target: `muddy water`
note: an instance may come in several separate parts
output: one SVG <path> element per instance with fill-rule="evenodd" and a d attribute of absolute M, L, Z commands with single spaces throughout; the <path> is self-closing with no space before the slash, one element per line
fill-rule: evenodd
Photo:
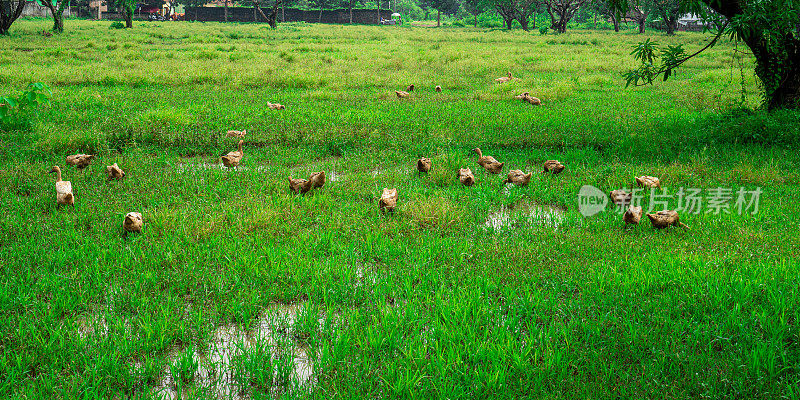
<path fill-rule="evenodd" d="M 554 228 L 558 227 L 565 221 L 565 210 L 561 208 L 549 205 L 543 205 L 528 201 L 520 201 L 509 207 L 502 206 L 496 211 L 489 214 L 484 226 L 498 232 L 534 226 L 544 226 Z"/>
<path fill-rule="evenodd" d="M 313 355 L 308 347 L 296 342 L 292 335 L 293 326 L 303 305 L 275 305 L 268 308 L 258 320 L 252 330 L 246 330 L 235 324 L 220 326 L 213 332 L 208 346 L 200 349 L 173 349 L 169 363 L 163 372 L 162 379 L 153 390 L 159 397 L 167 399 L 207 398 L 228 399 L 245 399 L 251 397 L 251 391 L 266 392 L 275 395 L 288 391 L 309 388 L 314 384 L 313 363 L 318 357 Z M 197 366 L 193 376 L 185 383 L 181 381 L 177 368 L 189 355 L 193 361 L 188 364 Z M 250 375 L 254 369 L 260 369 L 272 365 L 265 387 L 259 387 L 251 382 Z M 259 354 L 266 359 L 258 358 Z"/>
<path fill-rule="evenodd" d="M 176 165 L 176 171 L 179 173 L 183 173 L 198 172 L 215 170 L 226 171 L 224 170 L 233 171 L 248 171 L 253 169 L 259 172 L 263 172 L 269 170 L 270 168 L 266 166 L 262 166 L 250 167 L 241 165 L 236 167 L 228 168 L 220 163 L 189 163 L 185 164 L 181 163 Z"/>

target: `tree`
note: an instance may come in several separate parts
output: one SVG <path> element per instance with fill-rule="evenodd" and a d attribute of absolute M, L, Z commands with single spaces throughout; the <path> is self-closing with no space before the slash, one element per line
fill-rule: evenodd
<path fill-rule="evenodd" d="M 139 0 L 112 0 L 112 4 L 118 9 L 126 24 L 126 28 L 133 28 L 132 20 L 138 1 Z"/>
<path fill-rule="evenodd" d="M 641 34 L 645 33 L 645 28 L 648 16 L 650 11 L 648 7 L 642 6 L 634 7 L 627 12 L 626 16 L 636 22 L 638 26 L 638 33 Z"/>
<path fill-rule="evenodd" d="M 455 0 L 422 0 L 422 4 L 433 9 L 437 10 L 437 27 L 441 25 L 441 13 L 450 14 L 454 13 L 458 11 L 459 3 Z"/>
<path fill-rule="evenodd" d="M 529 20 L 532 14 L 534 17 L 533 24 L 533 28 L 536 28 L 535 14 L 538 8 L 543 4 L 541 0 L 517 0 L 517 6 L 515 12 L 515 19 L 520 23 L 523 30 L 529 31 Z"/>
<path fill-rule="evenodd" d="M 551 18 L 551 27 L 558 33 L 565 33 L 566 31 L 567 24 L 577 10 L 585 4 L 588 0 L 545 0 L 547 7 L 547 11 Z"/>
<path fill-rule="evenodd" d="M 615 33 L 620 31 L 620 24 L 621 16 L 625 14 L 628 10 L 627 9 L 623 10 L 619 9 L 614 2 L 614 0 L 600 0 L 595 2 L 590 6 L 598 13 L 605 18 L 610 20 L 614 28 Z"/>
<path fill-rule="evenodd" d="M 652 0 L 653 12 L 660 17 L 663 21 L 667 35 L 674 35 L 677 25 L 677 21 L 681 14 L 681 5 L 680 0 Z"/>
<path fill-rule="evenodd" d="M 25 0 L 0 0 L 0 35 L 7 35 L 8 31 L 15 20 L 19 18 L 25 5 Z"/>
<path fill-rule="evenodd" d="M 48 8 L 51 12 L 54 21 L 53 32 L 60 33 L 64 31 L 64 26 L 63 15 L 65 8 L 69 6 L 71 0 L 41 0 L 41 4 Z"/>
<path fill-rule="evenodd" d="M 488 6 L 485 0 L 463 0 L 462 3 L 463 8 L 469 13 L 474 16 L 474 26 L 477 27 L 478 25 L 478 16 L 487 10 Z"/>
<path fill-rule="evenodd" d="M 363 3 L 363 0 L 347 0 L 347 3 L 349 15 L 349 23 L 352 24 L 353 22 L 353 9 L 355 5 L 359 5 Z"/>
<path fill-rule="evenodd" d="M 792 0 L 684 0 L 686 8 L 693 13 L 712 19 L 705 11 L 706 6 L 727 20 L 708 45 L 690 55 L 686 55 L 682 45 L 670 46 L 666 49 L 662 49 L 648 40 L 635 47 L 633 54 L 640 62 L 640 67 L 626 74 L 628 85 L 651 84 L 656 77 L 661 77 L 665 80 L 671 76 L 674 70 L 685 62 L 713 46 L 722 35 L 726 34 L 732 39 L 744 42 L 751 50 L 756 62 L 755 71 L 763 86 L 765 107 L 769 110 L 784 108 L 800 109 L 800 21 L 800 3 Z"/>
<path fill-rule="evenodd" d="M 517 8 L 517 0 L 487 0 L 489 5 L 496 11 L 499 16 L 503 19 L 505 27 L 510 30 L 512 29 L 512 25 L 514 20 L 517 16 L 516 12 Z"/>

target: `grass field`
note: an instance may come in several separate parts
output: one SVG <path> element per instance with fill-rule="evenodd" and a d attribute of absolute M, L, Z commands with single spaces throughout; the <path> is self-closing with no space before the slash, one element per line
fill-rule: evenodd
<path fill-rule="evenodd" d="M 0 392 L 3 398 L 290 398 L 795 399 L 800 397 L 800 214 L 799 113 L 750 111 L 761 102 L 750 59 L 726 41 L 684 66 L 672 80 L 649 87 L 625 89 L 621 73 L 633 66 L 629 49 L 644 37 L 697 50 L 709 38 L 684 32 L 675 37 L 579 31 L 557 36 L 517 31 L 283 24 L 276 30 L 253 24 L 135 22 L 134 30 L 109 30 L 107 22 L 66 20 L 66 33 L 49 38 L 40 34 L 53 25 L 46 20 L 20 21 L 0 41 L 0 94 L 18 91 L 31 81 L 50 84 L 54 102 L 31 128 L 0 132 Z M 614 211 L 584 218 L 578 211 L 577 191 L 585 184 L 607 191 L 630 186 L 637 175 L 656 175 L 673 194 L 678 188 L 763 188 L 758 214 L 719 213 L 681 214 L 691 229 L 654 230 L 647 221 L 627 231 Z M 223 137 L 228 129 L 247 129 L 242 166 L 231 171 L 219 166 L 219 156 L 235 149 L 236 139 Z M 76 195 L 75 207 L 57 208 L 51 166 L 60 164 Z M 287 179 L 326 170 L 330 182 L 305 196 L 290 194 Z M 490 175 L 476 164 L 474 146 L 506 163 L 503 175 Z M 397 212 L 383 215 L 376 204 L 383 187 L 399 189 Z M 144 233 L 122 236 L 122 219 L 129 210 L 144 214 Z M 527 187 L 506 187 L 501 181 L 510 168 L 536 172 Z M 98 157 L 83 173 L 64 165 L 65 155 L 93 153 Z M 559 159 L 568 169 L 556 176 L 537 173 L 546 159 Z M 479 182 L 470 188 L 459 185 L 455 170 L 470 166 Z M 116 162 L 127 172 L 126 180 L 107 182 L 104 167 Z M 420 155 L 434 160 L 430 174 L 418 175 L 413 165 Z M 537 108 L 512 98 L 525 90 L 543 100 Z M 398 100 L 392 92 L 416 83 L 412 99 Z M 495 84 L 509 70 L 522 80 Z M 268 110 L 266 101 L 285 104 L 285 111 Z"/>

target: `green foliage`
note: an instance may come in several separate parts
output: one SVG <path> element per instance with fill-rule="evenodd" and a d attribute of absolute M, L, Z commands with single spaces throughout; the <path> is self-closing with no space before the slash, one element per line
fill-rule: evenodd
<path fill-rule="evenodd" d="M 550 28 L 551 27 L 543 25 L 538 28 L 541 35 L 546 35 L 548 32 Z"/>
<path fill-rule="evenodd" d="M 123 29 L 125 28 L 125 24 L 123 22 L 119 21 L 115 21 L 110 24 L 109 29 Z"/>
<path fill-rule="evenodd" d="M 50 98 L 52 93 L 48 85 L 41 83 L 32 83 L 18 96 L 9 95 L 0 97 L 0 129 L 21 128 L 30 128 L 34 118 L 38 116 L 39 109 L 43 106 L 50 105 Z"/>

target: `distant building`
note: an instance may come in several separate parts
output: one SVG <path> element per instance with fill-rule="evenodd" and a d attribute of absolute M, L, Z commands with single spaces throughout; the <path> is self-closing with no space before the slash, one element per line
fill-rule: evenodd
<path fill-rule="evenodd" d="M 21 16 L 24 17 L 52 17 L 50 10 L 46 7 L 40 4 L 35 0 L 27 0 L 23 9 Z M 64 11 L 64 16 L 67 17 L 71 16 L 69 6 Z"/>

